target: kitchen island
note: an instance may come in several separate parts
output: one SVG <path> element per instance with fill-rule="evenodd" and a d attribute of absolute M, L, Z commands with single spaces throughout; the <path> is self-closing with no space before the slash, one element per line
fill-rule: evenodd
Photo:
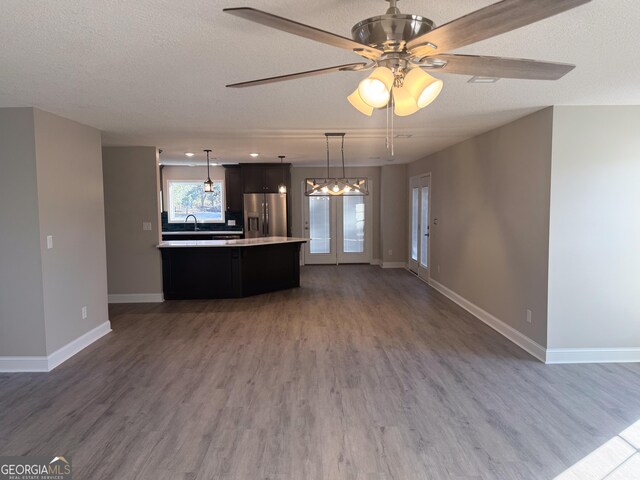
<path fill-rule="evenodd" d="M 285 289 L 299 287 L 300 283 L 299 253 L 301 244 L 307 242 L 306 238 L 284 237 L 263 237 L 259 238 L 224 240 L 187 240 L 163 241 L 158 246 L 162 254 L 164 299 L 168 300 L 191 299 L 237 298 Z"/>

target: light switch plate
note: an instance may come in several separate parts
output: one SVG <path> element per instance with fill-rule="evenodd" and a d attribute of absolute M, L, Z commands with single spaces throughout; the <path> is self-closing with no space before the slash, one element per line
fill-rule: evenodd
<path fill-rule="evenodd" d="M 53 249 L 53 239 L 52 235 L 48 235 L 47 238 L 47 249 Z"/>
<path fill-rule="evenodd" d="M 143 222 L 143 231 L 151 231 L 152 229 L 152 223 L 150 222 Z"/>

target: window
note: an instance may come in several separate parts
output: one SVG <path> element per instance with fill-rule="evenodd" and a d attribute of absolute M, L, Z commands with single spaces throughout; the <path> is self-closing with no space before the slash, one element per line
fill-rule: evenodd
<path fill-rule="evenodd" d="M 180 223 L 184 222 L 187 216 L 191 214 L 195 215 L 199 223 L 225 223 L 224 206 L 224 182 L 220 180 L 213 180 L 213 192 L 205 192 L 203 182 L 199 180 L 187 181 L 170 181 L 168 183 L 168 219 L 170 223 Z"/>

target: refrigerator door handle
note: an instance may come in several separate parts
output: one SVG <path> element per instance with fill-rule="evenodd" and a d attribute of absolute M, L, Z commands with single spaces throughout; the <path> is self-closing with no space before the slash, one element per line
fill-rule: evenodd
<path fill-rule="evenodd" d="M 266 202 L 265 205 L 265 236 L 270 236 L 269 217 L 269 202 Z"/>

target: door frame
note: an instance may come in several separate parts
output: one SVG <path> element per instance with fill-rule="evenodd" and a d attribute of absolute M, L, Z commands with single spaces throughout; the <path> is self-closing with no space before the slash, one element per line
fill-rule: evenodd
<path fill-rule="evenodd" d="M 432 229 L 430 228 L 432 223 L 432 185 L 433 176 L 431 172 L 427 172 L 409 177 L 408 188 L 409 192 L 408 197 L 408 210 L 409 214 L 408 231 L 408 259 L 407 266 L 409 271 L 428 283 L 431 281 L 431 241 Z M 419 205 L 418 220 L 418 235 L 419 241 L 417 255 L 417 259 L 418 271 L 411 270 L 412 262 L 412 223 L 413 219 L 412 204 L 412 184 L 420 179 L 425 177 L 429 178 L 427 181 L 428 189 L 428 208 L 427 217 L 429 224 L 429 237 L 428 237 L 426 278 L 419 275 L 421 263 L 420 259 L 421 254 L 422 214 L 422 202 L 419 189 L 418 198 Z"/>

